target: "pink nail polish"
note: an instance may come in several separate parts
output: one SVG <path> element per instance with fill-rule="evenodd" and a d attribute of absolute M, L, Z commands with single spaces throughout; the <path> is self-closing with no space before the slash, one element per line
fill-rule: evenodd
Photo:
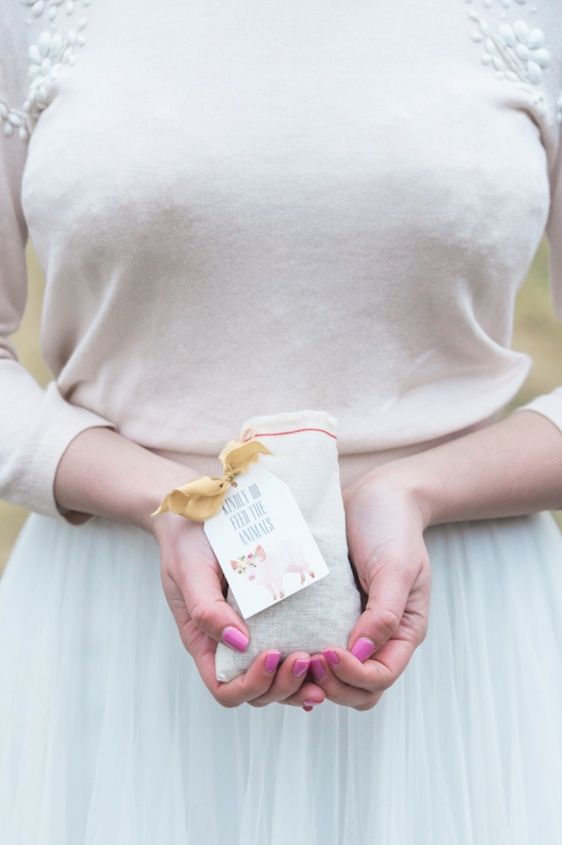
<path fill-rule="evenodd" d="M 326 671 L 319 657 L 311 658 L 310 666 L 313 677 L 315 680 L 319 680 L 323 678 L 326 673 Z"/>
<path fill-rule="evenodd" d="M 249 644 L 249 640 L 247 636 L 233 626 L 228 626 L 223 630 L 222 637 L 223 642 L 235 649 L 239 651 L 245 651 Z"/>
<path fill-rule="evenodd" d="M 304 705 L 310 707 L 312 707 L 318 705 L 322 703 L 322 701 L 319 701 L 307 699 L 308 700 L 304 700 Z"/>
<path fill-rule="evenodd" d="M 303 705 L 303 707 L 302 709 L 308 712 L 312 711 L 313 710 L 313 706 L 309 705 Z"/>
<path fill-rule="evenodd" d="M 264 665 L 266 672 L 271 673 L 275 672 L 281 658 L 281 652 L 275 651 L 267 654 Z"/>
<path fill-rule="evenodd" d="M 302 677 L 306 672 L 310 664 L 310 659 L 297 658 L 293 665 L 292 673 L 294 677 Z"/>
<path fill-rule="evenodd" d="M 372 655 L 375 649 L 375 645 L 373 641 L 366 637 L 361 637 L 356 641 L 351 649 L 351 653 L 362 662 Z"/>
<path fill-rule="evenodd" d="M 331 666 L 335 667 L 339 666 L 340 662 L 339 658 L 337 654 L 334 650 L 330 649 L 324 649 L 323 653 L 325 656 L 327 661 Z"/>

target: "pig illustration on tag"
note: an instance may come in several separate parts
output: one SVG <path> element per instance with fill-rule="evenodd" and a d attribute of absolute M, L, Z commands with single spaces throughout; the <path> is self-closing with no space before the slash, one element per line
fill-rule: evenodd
<path fill-rule="evenodd" d="M 269 590 L 274 600 L 283 599 L 285 595 L 283 588 L 285 575 L 289 573 L 299 573 L 301 585 L 305 582 L 307 573 L 314 580 L 315 574 L 307 561 L 305 553 L 299 543 L 293 540 L 283 540 L 274 547 L 266 550 L 263 544 L 256 545 L 254 551 L 230 561 L 232 569 L 239 574 L 246 577 L 257 586 L 262 586 Z"/>

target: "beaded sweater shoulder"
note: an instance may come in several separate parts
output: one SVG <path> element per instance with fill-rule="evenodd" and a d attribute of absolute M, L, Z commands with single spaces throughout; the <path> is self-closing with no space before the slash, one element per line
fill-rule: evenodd
<path fill-rule="evenodd" d="M 28 70 L 30 81 L 26 100 L 18 107 L 0 100 L 0 119 L 3 124 L 3 132 L 6 137 L 16 133 L 21 140 L 27 140 L 42 112 L 49 103 L 54 83 L 61 68 L 67 64 L 73 65 L 76 60 L 77 49 L 86 43 L 85 29 L 87 25 L 87 18 L 78 16 L 81 7 L 88 8 L 92 0 L 20 0 L 28 14 L 26 22 L 31 25 L 35 20 L 45 18 L 49 26 L 40 32 L 37 42 L 29 45 L 28 52 L 29 65 Z"/>
<path fill-rule="evenodd" d="M 544 31 L 533 23 L 533 17 L 538 11 L 537 5 L 531 0 L 483 0 L 484 12 L 478 11 L 474 0 L 464 0 L 471 7 L 467 17 L 476 25 L 471 33 L 471 39 L 482 47 L 481 62 L 492 70 L 499 81 L 509 81 L 528 93 L 539 114 L 546 116 L 550 122 L 562 122 L 562 89 L 553 103 L 546 95 L 541 86 L 552 62 L 552 58 Z M 487 17 L 487 9 L 494 14 L 493 19 Z M 501 8 L 498 18 L 495 13 Z"/>
<path fill-rule="evenodd" d="M 499 81 L 507 80 L 527 92 L 538 113 L 546 117 L 552 122 L 562 123 L 562 88 L 554 102 L 547 97 L 541 86 L 551 63 L 551 56 L 545 34 L 541 28 L 533 25 L 532 18 L 537 12 L 537 7 L 532 0 L 482 0 L 483 12 L 477 12 L 475 0 L 464 0 L 469 7 L 468 18 L 476 25 L 471 34 L 471 39 L 482 47 L 481 62 L 491 68 Z M 28 50 L 30 83 L 27 96 L 20 108 L 0 100 L 0 117 L 6 137 L 17 132 L 21 140 L 28 139 L 43 109 L 47 107 L 54 82 L 61 67 L 76 62 L 77 49 L 86 43 L 85 29 L 88 20 L 83 16 L 75 20 L 81 7 L 88 8 L 93 0 L 19 0 L 32 16 L 27 18 L 27 24 L 46 17 L 49 27 L 40 32 L 37 42 L 30 45 Z M 486 10 L 501 7 L 500 20 L 493 22 L 486 17 Z"/>

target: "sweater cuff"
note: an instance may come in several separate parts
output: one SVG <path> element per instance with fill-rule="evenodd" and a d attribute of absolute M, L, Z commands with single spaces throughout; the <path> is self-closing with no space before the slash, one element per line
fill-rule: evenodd
<path fill-rule="evenodd" d="M 46 515 L 66 524 L 79 525 L 91 519 L 92 515 L 59 507 L 54 496 L 54 482 L 58 465 L 68 445 L 79 433 L 88 428 L 98 426 L 116 428 L 115 424 L 100 415 L 81 406 L 75 405 L 65 400 L 60 393 L 56 381 L 51 381 L 45 390 L 45 399 L 31 439 L 31 452 L 27 468 L 24 473 L 27 478 L 25 499 L 22 503 L 27 509 Z"/>
<path fill-rule="evenodd" d="M 562 387 L 557 387 L 548 394 L 540 395 L 524 405 L 516 407 L 515 412 L 523 410 L 531 410 L 541 414 L 546 417 L 562 432 Z"/>

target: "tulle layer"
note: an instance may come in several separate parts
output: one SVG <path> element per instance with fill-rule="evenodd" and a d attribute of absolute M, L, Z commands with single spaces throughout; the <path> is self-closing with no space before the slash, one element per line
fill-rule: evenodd
<path fill-rule="evenodd" d="M 180 641 L 160 585 L 158 548 L 155 539 L 141 530 L 96 517 L 78 528 L 33 513 L 23 527 L 0 585 L 0 811 L 3 843 L 22 845 L 386 845 L 559 845 L 562 833 L 562 538 L 551 516 L 544 512 L 522 517 L 431 526 L 425 534 L 434 570 L 429 631 L 403 674 L 371 711 L 358 712 L 326 702 L 310 713 L 288 706 L 223 708 L 209 695 Z"/>

